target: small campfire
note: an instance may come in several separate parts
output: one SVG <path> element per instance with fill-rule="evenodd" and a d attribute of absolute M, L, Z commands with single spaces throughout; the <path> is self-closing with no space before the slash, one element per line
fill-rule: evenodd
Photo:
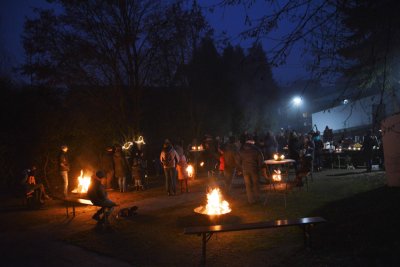
<path fill-rule="evenodd" d="M 231 212 L 231 209 L 228 202 L 222 199 L 222 196 L 219 188 L 213 188 L 207 195 L 207 205 L 205 206 L 200 206 L 194 209 L 195 212 L 200 214 L 209 215 L 222 215 Z"/>
<path fill-rule="evenodd" d="M 84 175 L 84 173 L 82 169 L 79 177 L 78 175 L 78 183 L 77 187 L 73 190 L 72 189 L 72 193 L 76 193 L 80 194 L 87 193 L 91 180 L 90 175 Z"/>

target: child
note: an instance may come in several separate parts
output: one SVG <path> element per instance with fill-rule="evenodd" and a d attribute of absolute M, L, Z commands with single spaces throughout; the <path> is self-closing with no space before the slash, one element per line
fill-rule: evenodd
<path fill-rule="evenodd" d="M 188 166 L 186 158 L 183 152 L 183 149 L 179 147 L 178 149 L 177 147 L 178 161 L 178 162 L 176 166 L 178 177 L 178 179 L 180 182 L 181 193 L 183 193 L 184 191 L 183 183 L 185 186 L 185 190 L 187 194 L 189 192 L 188 185 L 188 175 L 187 170 L 186 170 Z"/>
<path fill-rule="evenodd" d="M 223 152 L 223 150 L 219 149 L 218 148 L 219 154 L 219 165 L 218 163 L 219 176 L 220 178 L 224 178 L 224 170 L 225 162 Z"/>
<path fill-rule="evenodd" d="M 135 191 L 144 190 L 144 186 L 142 184 L 142 178 L 144 174 L 144 167 L 142 157 L 141 159 L 140 155 L 138 155 L 133 158 L 132 167 L 132 178 L 134 181 Z"/>

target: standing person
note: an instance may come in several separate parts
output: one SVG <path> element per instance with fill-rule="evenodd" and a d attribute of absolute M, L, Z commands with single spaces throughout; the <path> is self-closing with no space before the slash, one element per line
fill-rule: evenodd
<path fill-rule="evenodd" d="M 277 149 L 280 154 L 284 153 L 284 149 L 288 144 L 286 136 L 284 131 L 283 128 L 282 128 L 276 137 L 276 142 L 277 140 L 278 147 Z"/>
<path fill-rule="evenodd" d="M 266 136 L 265 134 L 264 141 L 265 151 L 264 158 L 268 159 L 272 159 L 274 154 L 278 152 L 278 143 L 275 137 L 272 133 L 271 131 L 267 131 Z"/>
<path fill-rule="evenodd" d="M 105 173 L 102 171 L 97 171 L 96 174 L 91 177 L 91 182 L 88 189 L 87 194 L 88 198 L 94 205 L 102 207 L 91 217 L 100 223 L 108 223 L 107 218 L 111 213 L 113 209 L 117 204 L 112 201 L 108 198 L 107 193 L 105 190 L 104 184 L 102 181 L 105 177 Z M 103 214 L 103 217 L 100 216 Z"/>
<path fill-rule="evenodd" d="M 369 130 L 364 137 L 364 138 L 361 150 L 362 151 L 365 158 L 366 168 L 367 168 L 367 172 L 371 172 L 372 170 L 372 165 L 373 151 L 373 147 L 376 143 L 373 137 L 372 136 L 372 130 Z"/>
<path fill-rule="evenodd" d="M 314 166 L 317 171 L 321 171 L 322 170 L 323 162 L 322 160 L 323 156 L 323 151 L 324 145 L 320 135 L 320 132 L 318 131 L 317 130 L 315 134 L 313 134 L 313 140 L 315 149 L 314 152 Z"/>
<path fill-rule="evenodd" d="M 113 156 L 114 170 L 114 175 L 118 182 L 119 190 L 121 192 L 126 192 L 127 190 L 126 179 L 127 171 L 127 167 L 128 165 L 125 158 L 123 154 L 121 145 L 117 144 L 115 147 L 115 151 Z"/>
<path fill-rule="evenodd" d="M 114 150 L 112 146 L 108 146 L 106 149 L 106 151 L 102 158 L 102 169 L 105 173 L 105 179 L 102 179 L 102 183 L 103 181 L 106 189 L 111 189 L 113 188 L 114 168 L 114 163 L 113 158 Z"/>
<path fill-rule="evenodd" d="M 70 167 L 67 153 L 68 151 L 68 146 L 62 144 L 60 153 L 58 159 L 59 172 L 61 177 L 63 181 L 63 194 L 64 198 L 67 198 L 68 196 L 68 173 L 70 169 Z"/>
<path fill-rule="evenodd" d="M 144 190 L 144 187 L 142 182 L 144 175 L 144 163 L 141 152 L 137 151 L 132 161 L 132 164 L 131 171 L 133 183 L 136 191 L 143 190 Z"/>
<path fill-rule="evenodd" d="M 264 161 L 262 153 L 255 145 L 254 139 L 250 135 L 247 140 L 240 150 L 240 156 L 243 174 L 244 179 L 246 188 L 247 199 L 249 204 L 255 203 L 260 200 L 259 197 L 260 193 L 259 186 L 259 182 L 260 174 Z"/>
<path fill-rule="evenodd" d="M 289 135 L 288 146 L 288 150 L 289 158 L 295 160 L 294 166 L 296 171 L 297 171 L 297 162 L 299 161 L 300 157 L 300 148 L 299 139 L 297 134 L 296 131 L 292 130 Z"/>
<path fill-rule="evenodd" d="M 218 148 L 219 156 L 218 171 L 219 171 L 218 176 L 219 177 L 223 178 L 224 176 L 225 163 L 224 159 L 224 155 L 223 155 L 224 153 L 222 149 L 220 148 Z"/>
<path fill-rule="evenodd" d="M 176 152 L 171 143 L 168 139 L 166 139 L 163 145 L 163 147 L 160 156 L 160 160 L 163 166 L 166 182 L 166 189 L 168 196 L 175 195 L 176 193 L 176 176 L 175 169 L 178 156 L 177 152 Z"/>
<path fill-rule="evenodd" d="M 236 140 L 234 136 L 230 136 L 227 144 L 222 148 L 223 152 L 224 166 L 224 172 L 225 190 L 227 194 L 229 194 L 231 189 L 232 181 L 236 172 L 236 171 L 240 165 L 240 158 L 238 149 L 236 145 Z"/>
<path fill-rule="evenodd" d="M 186 170 L 188 166 L 187 160 L 184 154 L 183 148 L 177 145 L 176 150 L 177 154 L 178 154 L 176 167 L 177 175 L 178 179 L 180 183 L 180 189 L 181 193 L 185 192 L 187 193 L 189 192 L 188 183 L 188 174 Z"/>

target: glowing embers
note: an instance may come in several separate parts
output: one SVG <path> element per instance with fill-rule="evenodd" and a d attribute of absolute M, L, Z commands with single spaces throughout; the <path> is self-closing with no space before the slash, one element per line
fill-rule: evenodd
<path fill-rule="evenodd" d="M 197 213 L 208 215 L 222 215 L 231 212 L 231 209 L 228 202 L 224 200 L 223 199 L 219 188 L 214 188 L 207 193 L 207 205 L 205 206 L 199 206 L 193 210 Z"/>
<path fill-rule="evenodd" d="M 90 176 L 84 175 L 83 171 L 82 169 L 79 177 L 78 175 L 78 183 L 77 187 L 73 190 L 72 189 L 72 193 L 87 193 L 89 185 L 90 185 L 91 180 Z"/>

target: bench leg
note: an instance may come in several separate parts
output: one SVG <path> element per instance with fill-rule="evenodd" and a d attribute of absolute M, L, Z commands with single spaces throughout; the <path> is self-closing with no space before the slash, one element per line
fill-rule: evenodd
<path fill-rule="evenodd" d="M 73 203 L 65 202 L 66 212 L 66 216 L 69 217 L 69 205 L 71 205 L 72 211 L 72 216 L 75 217 L 75 204 Z"/>
<path fill-rule="evenodd" d="M 203 233 L 202 236 L 202 252 L 201 265 L 203 265 L 204 266 L 206 262 L 206 244 L 207 242 L 206 233 Z"/>
<path fill-rule="evenodd" d="M 201 262 L 201 266 L 205 266 L 206 262 L 206 245 L 210 238 L 211 238 L 212 234 L 213 233 L 202 233 L 202 253 Z"/>
<path fill-rule="evenodd" d="M 306 248 L 311 248 L 311 231 L 310 231 L 313 226 L 313 224 L 308 224 L 310 225 L 304 225 L 302 226 L 304 237 L 304 244 Z"/>

